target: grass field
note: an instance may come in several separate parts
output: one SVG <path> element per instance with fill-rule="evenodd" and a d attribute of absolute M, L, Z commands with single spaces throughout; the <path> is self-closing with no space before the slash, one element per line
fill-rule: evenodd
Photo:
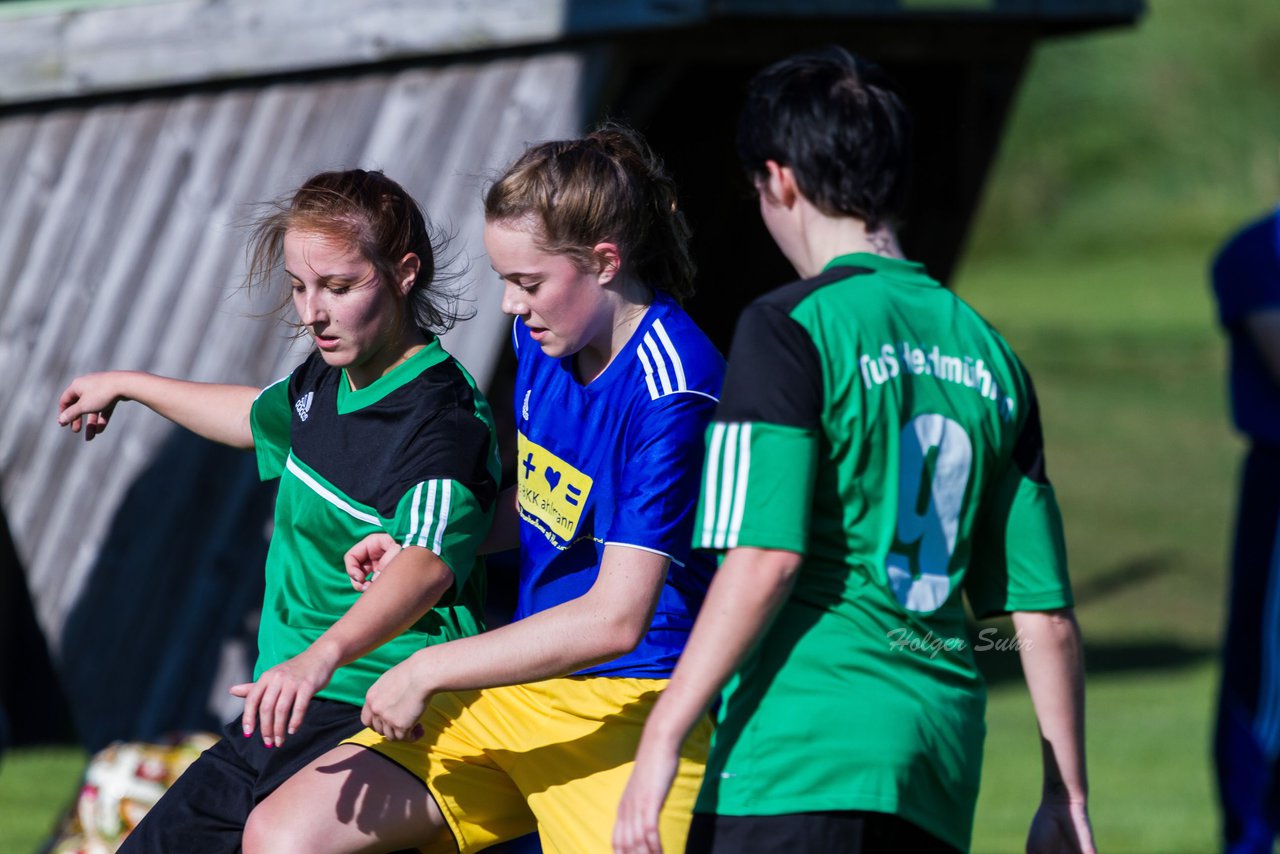
<path fill-rule="evenodd" d="M 49 835 L 57 819 L 73 799 L 85 761 L 83 753 L 77 748 L 51 747 L 22 749 L 9 752 L 0 761 L 0 854 L 33 854 Z"/>
<path fill-rule="evenodd" d="M 1225 403 L 1223 342 L 1215 324 L 1205 271 L 1213 251 L 1229 230 L 1261 213 L 1280 196 L 1280 13 L 1272 0 L 1148 0 L 1148 15 L 1137 29 L 1066 40 L 1040 47 L 1024 83 L 956 289 L 1002 329 L 1032 370 L 1042 400 L 1049 466 L 1064 511 L 1080 620 L 1086 637 L 1091 810 L 1101 851 L 1205 853 L 1216 849 L 1218 822 L 1211 776 L 1210 739 L 1235 484 L 1243 445 L 1229 429 Z M 987 754 L 976 826 L 974 852 L 1018 852 L 1038 795 L 1038 747 L 1030 705 L 1011 652 L 982 662 L 992 676 Z"/>
<path fill-rule="evenodd" d="M 1096 256 L 1071 263 L 1046 257 L 994 259 L 967 264 L 956 288 L 1003 330 L 1032 370 L 1043 406 L 1049 470 L 1063 507 L 1081 624 L 1086 637 L 1088 674 L 1088 738 L 1094 823 L 1102 850 L 1157 853 L 1213 851 L 1217 821 L 1210 784 L 1209 733 L 1224 596 L 1224 570 L 1239 445 L 1228 430 L 1223 401 L 1223 350 L 1203 280 L 1207 247 L 1187 247 L 1184 252 Z M 988 742 L 974 852 L 1019 852 L 1039 793 L 1039 750 L 1033 715 L 1013 652 L 988 652 L 982 663 L 992 679 Z"/>

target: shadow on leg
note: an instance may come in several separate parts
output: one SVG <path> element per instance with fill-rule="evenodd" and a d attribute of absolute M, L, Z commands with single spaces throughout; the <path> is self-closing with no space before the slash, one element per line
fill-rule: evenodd
<path fill-rule="evenodd" d="M 456 850 L 441 813 L 422 781 L 392 762 L 357 745 L 340 745 L 306 767 L 255 808 L 250 816 L 244 834 L 244 854 L 281 854 L 285 852 L 313 852 L 317 854 L 344 854 L 348 852 L 388 852 L 416 848 L 446 851 Z"/>

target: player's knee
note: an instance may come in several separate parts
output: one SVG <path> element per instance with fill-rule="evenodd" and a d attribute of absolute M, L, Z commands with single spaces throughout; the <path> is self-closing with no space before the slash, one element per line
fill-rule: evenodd
<path fill-rule="evenodd" d="M 310 836 L 307 822 L 291 821 L 268 801 L 258 805 L 251 813 L 245 825 L 242 843 L 243 854 L 287 854 L 291 852 L 315 852 L 321 850 Z"/>
<path fill-rule="evenodd" d="M 242 841 L 242 849 L 245 854 L 257 854 L 271 850 L 273 839 L 269 831 L 271 822 L 262 814 L 264 806 L 260 805 L 249 815 L 244 829 Z"/>

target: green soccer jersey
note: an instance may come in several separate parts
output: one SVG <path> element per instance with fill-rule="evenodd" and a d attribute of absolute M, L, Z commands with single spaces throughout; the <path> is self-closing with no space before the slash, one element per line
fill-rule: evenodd
<path fill-rule="evenodd" d="M 1029 377 L 1005 341 L 966 304 L 927 276 L 920 265 L 864 253 L 836 258 L 821 275 L 776 290 L 747 307 L 736 329 L 722 401 L 708 435 L 708 454 L 694 542 L 704 548 L 758 547 L 798 552 L 804 556 L 793 591 L 776 619 L 728 686 L 698 811 L 732 815 L 763 815 L 828 810 L 869 810 L 897 814 L 961 849 L 968 848 L 981 765 L 986 691 L 966 639 L 962 589 L 978 616 L 1071 605 L 1060 518 L 1044 469 L 1038 410 Z"/>
<path fill-rule="evenodd" d="M 273 531 L 266 566 L 266 584 L 255 679 L 271 667 L 302 652 L 351 607 L 357 597 L 344 568 L 343 553 L 368 534 L 385 531 L 402 544 L 428 548 L 439 556 L 454 574 L 454 582 L 444 600 L 407 631 L 354 662 L 340 668 L 318 696 L 359 706 L 376 677 L 425 645 L 474 634 L 483 629 L 484 572 L 475 552 L 489 529 L 500 471 L 490 408 L 464 369 L 433 338 L 427 346 L 367 387 L 352 392 L 344 372 L 328 367 L 316 352 L 286 378 L 263 390 L 252 407 L 251 422 L 261 478 L 280 478 Z"/>

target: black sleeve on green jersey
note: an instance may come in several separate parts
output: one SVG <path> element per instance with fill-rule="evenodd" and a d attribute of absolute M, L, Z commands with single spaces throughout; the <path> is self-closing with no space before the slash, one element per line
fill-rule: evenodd
<path fill-rule="evenodd" d="M 1040 411 L 1033 384 L 1027 376 L 1027 394 L 1029 411 L 1018 436 L 1013 453 L 1014 463 L 1024 476 L 1039 484 L 1048 484 Z"/>
<path fill-rule="evenodd" d="M 492 434 L 489 426 L 472 411 L 455 406 L 419 425 L 416 431 L 407 435 L 397 457 L 392 475 L 379 499 L 378 512 L 391 516 L 405 494 L 420 482 L 433 479 L 452 480 L 466 486 L 487 513 L 496 498 L 497 483 L 489 466 L 492 450 Z"/>
<path fill-rule="evenodd" d="M 1068 574 L 1062 520 L 1053 489 L 1045 474 L 1044 451 L 1038 403 L 1033 390 L 1028 383 L 1027 415 L 1023 420 L 1010 462 L 987 492 L 977 520 L 972 557 L 964 584 L 972 609 L 979 619 L 1016 611 L 1040 611 L 1072 606 L 1073 600 Z"/>
<path fill-rule="evenodd" d="M 741 316 L 734 335 L 723 392 L 715 417 L 718 422 L 758 422 L 810 428 L 819 426 L 823 402 L 821 361 L 816 347 L 807 330 L 778 307 L 764 301 L 751 304 Z"/>

